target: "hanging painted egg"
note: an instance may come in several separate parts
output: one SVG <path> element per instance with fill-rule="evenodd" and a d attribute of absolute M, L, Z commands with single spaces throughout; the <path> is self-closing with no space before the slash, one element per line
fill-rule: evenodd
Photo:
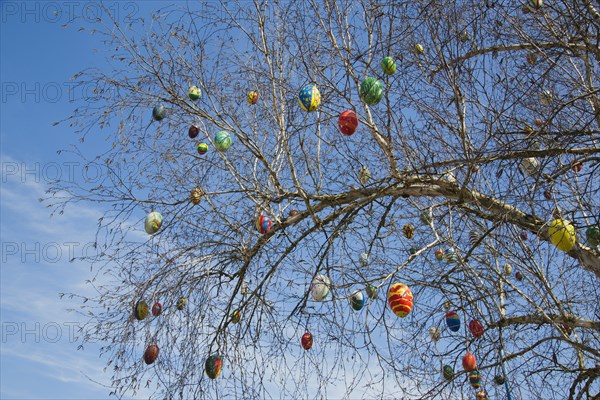
<path fill-rule="evenodd" d="M 552 211 L 551 213 L 554 218 L 556 219 L 560 219 L 561 215 L 563 214 L 562 209 L 558 206 L 556 206 Z"/>
<path fill-rule="evenodd" d="M 310 84 L 304 86 L 300 91 L 298 95 L 298 102 L 300 106 L 304 111 L 309 112 L 316 110 L 319 106 L 321 102 L 321 95 L 316 85 Z"/>
<path fill-rule="evenodd" d="M 369 257 L 368 253 L 361 253 L 359 256 L 359 263 L 361 267 L 367 267 L 369 263 Z"/>
<path fill-rule="evenodd" d="M 529 52 L 526 57 L 528 64 L 533 65 L 537 63 L 538 57 L 536 53 L 534 52 Z"/>
<path fill-rule="evenodd" d="M 512 264 L 506 263 L 504 266 L 504 273 L 506 276 L 510 276 L 512 273 L 513 269 L 511 265 Z"/>
<path fill-rule="evenodd" d="M 214 140 L 215 148 L 219 151 L 224 152 L 228 150 L 232 144 L 232 140 L 231 136 L 228 132 L 224 131 L 220 131 L 215 134 Z"/>
<path fill-rule="evenodd" d="M 413 296 L 412 292 L 408 286 L 402 283 L 394 283 L 390 288 L 388 294 L 388 302 L 391 309 L 398 317 L 403 318 L 407 316 L 411 312 L 413 305 Z"/>
<path fill-rule="evenodd" d="M 535 177 L 539 171 L 540 165 L 537 159 L 533 157 L 529 157 L 531 158 L 526 158 L 522 160 L 521 164 L 522 170 L 530 176 Z"/>
<path fill-rule="evenodd" d="M 188 130 L 188 136 L 193 139 L 197 137 L 198 136 L 200 132 L 200 128 L 196 125 L 191 125 L 189 129 Z"/>
<path fill-rule="evenodd" d="M 205 365 L 205 371 L 207 375 L 211 379 L 215 379 L 220 375 L 223 364 L 219 356 L 213 355 L 206 360 Z"/>
<path fill-rule="evenodd" d="M 143 358 L 146 364 L 149 365 L 155 362 L 159 354 L 159 349 L 157 345 L 158 344 L 152 344 L 147 347 L 147 348 L 144 353 Z"/>
<path fill-rule="evenodd" d="M 448 365 L 444 365 L 443 368 L 443 376 L 445 380 L 450 380 L 452 379 L 454 375 L 454 371 L 452 367 Z"/>
<path fill-rule="evenodd" d="M 371 105 L 377 105 L 381 101 L 383 94 L 384 87 L 382 82 L 378 80 L 374 77 L 368 77 L 362 81 L 359 92 L 360 97 L 366 104 Z"/>
<path fill-rule="evenodd" d="M 431 339 L 433 342 L 437 342 L 440 339 L 441 335 L 439 328 L 435 327 L 431 327 L 429 330 L 429 334 Z"/>
<path fill-rule="evenodd" d="M 555 245 L 558 249 L 564 252 L 569 252 L 575 245 L 576 241 L 575 228 L 567 221 L 563 219 L 554 219 L 550 224 L 548 229 L 548 233 L 550 238 L 551 243 Z"/>
<path fill-rule="evenodd" d="M 546 189 L 544 192 L 544 196 L 547 200 L 551 200 L 552 198 L 552 192 L 550 190 Z"/>
<path fill-rule="evenodd" d="M 240 321 L 241 317 L 241 313 L 239 309 L 237 309 L 232 312 L 230 317 L 232 323 L 236 324 Z"/>
<path fill-rule="evenodd" d="M 157 302 L 153 305 L 152 310 L 152 315 L 156 317 L 160 315 L 162 311 L 162 307 L 161 303 Z"/>
<path fill-rule="evenodd" d="M 163 219 L 161 214 L 155 211 L 153 211 L 148 214 L 145 220 L 144 226 L 147 233 L 152 235 L 158 232 L 162 225 L 162 219 Z"/>
<path fill-rule="evenodd" d="M 428 210 L 423 210 L 420 214 L 419 218 L 421 222 L 425 225 L 430 225 L 432 221 L 432 218 Z"/>
<path fill-rule="evenodd" d="M 476 359 L 474 355 L 470 353 L 466 353 L 463 357 L 462 362 L 463 367 L 465 371 L 470 372 L 476 370 L 477 365 L 476 364 Z"/>
<path fill-rule="evenodd" d="M 258 232 L 264 235 L 270 231 L 272 226 L 272 222 L 270 218 L 268 216 L 261 212 L 261 213 L 256 220 L 255 225 Z"/>
<path fill-rule="evenodd" d="M 476 338 L 478 338 L 482 336 L 484 332 L 484 330 L 483 326 L 480 321 L 476 320 L 471 320 L 469 323 L 469 330 L 472 335 Z"/>
<path fill-rule="evenodd" d="M 415 246 L 411 246 L 409 250 L 410 255 L 415 255 L 420 250 Z"/>
<path fill-rule="evenodd" d="M 350 297 L 350 300 L 351 306 L 355 311 L 359 311 L 363 308 L 364 304 L 364 298 L 363 294 L 360 290 L 356 290 Z"/>
<path fill-rule="evenodd" d="M 449 171 L 448 171 L 441 176 L 441 179 L 447 182 L 452 183 L 456 183 L 456 178 L 453 172 Z"/>
<path fill-rule="evenodd" d="M 576 160 L 572 163 L 572 164 L 571 168 L 573 172 L 577 173 L 581 171 L 583 167 L 583 165 L 580 161 Z"/>
<path fill-rule="evenodd" d="M 444 259 L 445 258 L 445 254 L 444 250 L 440 248 L 435 251 L 435 256 L 438 261 L 440 261 Z"/>
<path fill-rule="evenodd" d="M 478 371 L 474 371 L 469 374 L 469 381 L 471 386 L 475 389 L 479 389 L 481 384 L 481 377 Z"/>
<path fill-rule="evenodd" d="M 392 75 L 396 72 L 397 66 L 395 61 L 392 57 L 388 56 L 383 59 L 381 63 L 381 67 L 384 73 L 388 75 Z"/>
<path fill-rule="evenodd" d="M 538 98 L 541 105 L 545 106 L 549 106 L 552 104 L 553 100 L 553 93 L 549 90 L 544 90 L 539 93 Z"/>
<path fill-rule="evenodd" d="M 295 209 L 291 209 L 289 213 L 289 217 L 294 217 L 298 215 L 299 214 L 299 210 Z"/>
<path fill-rule="evenodd" d="M 156 121 L 160 121 L 166 117 L 167 113 L 167 112 L 166 108 L 162 105 L 158 105 L 153 108 L 152 115 L 154 120 L 155 119 Z"/>
<path fill-rule="evenodd" d="M 314 300 L 319 302 L 324 300 L 330 292 L 331 283 L 328 277 L 321 274 L 316 276 L 313 280 L 311 284 L 311 293 Z"/>
<path fill-rule="evenodd" d="M 313 343 L 313 337 L 311 333 L 309 332 L 305 332 L 307 333 L 304 333 L 301 339 L 301 344 L 303 348 L 303 349 L 308 350 L 312 347 Z"/>
<path fill-rule="evenodd" d="M 476 394 L 476 400 L 487 400 L 488 398 L 486 392 L 483 390 L 478 390 Z"/>
<path fill-rule="evenodd" d="M 250 91 L 247 96 L 247 102 L 251 105 L 255 105 L 258 101 L 258 92 L 254 91 Z"/>
<path fill-rule="evenodd" d="M 459 41 L 463 43 L 467 42 L 469 40 L 470 36 L 468 31 L 464 30 L 465 31 L 460 32 L 458 36 Z"/>
<path fill-rule="evenodd" d="M 194 188 L 190 193 L 190 201 L 195 205 L 199 204 L 203 195 L 203 191 L 199 188 Z"/>
<path fill-rule="evenodd" d="M 424 52 L 424 47 L 420 44 L 418 43 L 413 46 L 413 52 L 418 55 L 422 55 Z"/>
<path fill-rule="evenodd" d="M 191 86 L 189 89 L 188 94 L 189 98 L 193 101 L 195 101 L 199 99 L 201 95 L 201 92 L 199 88 L 195 86 Z"/>
<path fill-rule="evenodd" d="M 184 297 L 180 297 L 177 302 L 176 308 L 179 310 L 183 310 L 185 307 L 187 303 L 187 299 Z"/>
<path fill-rule="evenodd" d="M 351 110 L 346 110 L 341 113 L 338 118 L 338 127 L 342 134 L 349 136 L 355 133 L 359 122 L 355 112 Z"/>
<path fill-rule="evenodd" d="M 453 332 L 457 332 L 460 328 L 461 323 L 460 322 L 460 318 L 456 312 L 452 311 L 451 311 L 446 314 L 445 318 L 447 327 Z"/>
<path fill-rule="evenodd" d="M 450 301 L 445 301 L 443 304 L 443 306 L 444 310 L 449 311 L 452 305 Z"/>
<path fill-rule="evenodd" d="M 203 155 L 207 153 L 208 151 L 208 144 L 204 143 L 199 143 L 197 146 L 197 150 L 200 155 Z"/>
<path fill-rule="evenodd" d="M 494 377 L 494 383 L 497 385 L 503 385 L 505 383 L 505 379 L 503 375 L 502 375 L 499 374 Z"/>
<path fill-rule="evenodd" d="M 596 247 L 600 245 L 600 226 L 590 226 L 586 231 L 586 238 L 588 242 L 592 247 Z"/>
<path fill-rule="evenodd" d="M 378 291 L 377 287 L 373 285 L 367 285 L 366 290 L 367 296 L 372 300 L 373 300 L 377 297 Z"/>
<path fill-rule="evenodd" d="M 474 230 L 471 230 L 469 234 L 469 241 L 472 246 L 474 246 L 479 243 L 480 237 L 480 233 Z"/>
<path fill-rule="evenodd" d="M 541 8 L 543 3 L 543 0 L 529 0 L 529 5 L 533 10 L 537 10 Z"/>
<path fill-rule="evenodd" d="M 134 307 L 134 315 L 137 320 L 142 320 L 146 318 L 148 316 L 149 312 L 149 308 L 148 304 L 144 301 L 138 301 Z"/>
<path fill-rule="evenodd" d="M 409 239 L 410 239 L 414 236 L 415 230 L 414 226 L 411 224 L 405 224 L 402 230 L 405 237 Z"/>
<path fill-rule="evenodd" d="M 515 274 L 515 279 L 516 277 L 517 281 L 521 281 L 523 280 L 523 276 L 521 272 L 517 271 Z"/>
<path fill-rule="evenodd" d="M 448 248 L 445 252 L 446 261 L 449 263 L 456 263 L 458 260 L 458 258 L 456 254 L 452 248 Z"/>
<path fill-rule="evenodd" d="M 360 183 L 362 184 L 366 184 L 369 180 L 371 178 L 371 174 L 369 169 L 365 166 L 361 167 L 358 173 L 358 178 Z"/>
<path fill-rule="evenodd" d="M 521 231 L 519 237 L 520 235 L 521 240 L 525 241 L 528 240 L 528 235 L 526 231 Z"/>

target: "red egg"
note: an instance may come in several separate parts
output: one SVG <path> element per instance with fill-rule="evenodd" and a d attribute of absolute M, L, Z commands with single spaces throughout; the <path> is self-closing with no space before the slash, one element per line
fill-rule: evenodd
<path fill-rule="evenodd" d="M 469 330 L 474 337 L 477 338 L 481 337 L 483 335 L 484 331 L 482 324 L 477 320 L 471 320 L 469 323 Z"/>
<path fill-rule="evenodd" d="M 463 367 L 465 371 L 470 372 L 475 370 L 477 366 L 476 363 L 476 359 L 474 355 L 470 353 L 466 353 L 463 358 L 462 361 Z"/>
<path fill-rule="evenodd" d="M 153 363 L 157 358 L 159 353 L 159 349 L 157 345 L 156 344 L 152 344 L 147 347 L 143 357 L 146 364 L 149 365 Z"/>
<path fill-rule="evenodd" d="M 355 133 L 358 125 L 358 120 L 356 115 L 354 111 L 350 110 L 346 110 L 339 115 L 338 122 L 338 126 L 340 130 L 344 135 L 349 136 Z"/>
<path fill-rule="evenodd" d="M 152 313 L 154 316 L 158 316 L 160 315 L 162 311 L 162 307 L 161 303 L 157 302 L 153 305 L 152 309 Z"/>
<path fill-rule="evenodd" d="M 302 346 L 305 350 L 309 350 L 312 347 L 313 343 L 313 337 L 311 333 L 307 332 L 302 336 L 301 340 L 301 344 Z"/>

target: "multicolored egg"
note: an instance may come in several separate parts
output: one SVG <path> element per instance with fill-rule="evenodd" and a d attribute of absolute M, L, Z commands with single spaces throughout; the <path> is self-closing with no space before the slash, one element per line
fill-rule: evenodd
<path fill-rule="evenodd" d="M 477 366 L 476 361 L 476 359 L 474 355 L 470 353 L 466 353 L 463 357 L 462 362 L 463 367 L 465 371 L 470 372 L 476 370 Z"/>
<path fill-rule="evenodd" d="M 443 260 L 445 258 L 445 254 L 444 250 L 440 248 L 435 251 L 435 258 L 439 261 Z"/>
<path fill-rule="evenodd" d="M 349 136 L 355 133 L 359 122 L 355 112 L 351 110 L 346 110 L 341 113 L 338 118 L 338 127 L 342 134 Z"/>
<path fill-rule="evenodd" d="M 397 66 L 395 61 L 392 57 L 388 56 L 387 56 L 382 60 L 381 65 L 381 67 L 384 73 L 388 75 L 392 75 L 396 72 Z"/>
<path fill-rule="evenodd" d="M 160 315 L 162 311 L 162 307 L 161 303 L 157 302 L 153 304 L 152 311 L 152 315 L 156 317 Z"/>
<path fill-rule="evenodd" d="M 592 247 L 596 247 L 600 245 L 600 226 L 590 226 L 586 231 L 586 238 L 588 242 Z"/>
<path fill-rule="evenodd" d="M 439 328 L 435 327 L 430 327 L 429 332 L 430 337 L 433 342 L 437 342 L 440 339 L 441 335 Z"/>
<path fill-rule="evenodd" d="M 521 240 L 525 241 L 528 240 L 528 235 L 526 231 L 521 231 L 519 235 L 521 239 Z"/>
<path fill-rule="evenodd" d="M 406 285 L 402 283 L 394 283 L 390 288 L 388 294 L 388 302 L 391 309 L 397 317 L 403 318 L 407 316 L 411 311 L 413 306 L 413 295 L 411 289 Z"/>
<path fill-rule="evenodd" d="M 321 274 L 316 276 L 313 280 L 311 284 L 311 294 L 314 300 L 319 302 L 324 300 L 330 292 L 331 283 L 328 277 Z"/>
<path fill-rule="evenodd" d="M 414 235 L 415 231 L 415 229 L 413 225 L 411 224 L 405 224 L 402 230 L 405 237 L 409 239 L 412 239 Z"/>
<path fill-rule="evenodd" d="M 446 314 L 445 318 L 446 324 L 449 329 L 454 332 L 457 332 L 460 328 L 461 323 L 460 322 L 460 318 L 456 312 L 452 311 L 451 311 Z"/>
<path fill-rule="evenodd" d="M 184 297 L 180 297 L 177 302 L 176 308 L 179 310 L 183 310 L 185 307 L 187 303 L 187 299 Z"/>
<path fill-rule="evenodd" d="M 505 379 L 503 375 L 502 375 L 499 374 L 494 377 L 494 383 L 497 385 L 503 385 L 505 383 Z"/>
<path fill-rule="evenodd" d="M 454 371 L 452 367 L 448 365 L 444 365 L 442 370 L 444 379 L 447 380 L 451 380 L 454 376 Z"/>
<path fill-rule="evenodd" d="M 454 248 L 448 248 L 445 252 L 445 257 L 447 262 L 450 263 L 455 263 L 457 262 L 458 258 L 456 254 L 453 249 Z"/>
<path fill-rule="evenodd" d="M 452 303 L 449 301 L 445 301 L 443 304 L 443 306 L 444 310 L 449 311 L 452 306 Z"/>
<path fill-rule="evenodd" d="M 258 92 L 254 91 L 250 91 L 247 96 L 247 102 L 251 105 L 255 105 L 258 101 Z"/>
<path fill-rule="evenodd" d="M 383 94 L 384 87 L 382 82 L 378 80 L 374 77 L 368 77 L 362 81 L 359 92 L 360 97 L 366 104 L 371 105 L 377 105 L 381 101 Z"/>
<path fill-rule="evenodd" d="M 476 396 L 476 400 L 487 400 L 487 395 L 485 391 L 483 390 L 479 390 L 481 391 L 477 391 Z"/>
<path fill-rule="evenodd" d="M 361 253 L 359 256 L 359 263 L 361 267 L 367 267 L 369 263 L 369 257 L 368 253 Z"/>
<path fill-rule="evenodd" d="M 208 144 L 204 143 L 199 143 L 197 146 L 197 150 L 200 155 L 203 155 L 207 153 L 208 151 Z"/>
<path fill-rule="evenodd" d="M 160 121 L 166 117 L 167 113 L 167 112 L 166 108 L 162 105 L 158 105 L 153 108 L 152 115 L 154 120 L 159 121 Z"/>
<path fill-rule="evenodd" d="M 421 55 L 424 53 L 424 47 L 420 44 L 418 43 L 413 46 L 413 50 L 414 54 Z"/>
<path fill-rule="evenodd" d="M 583 166 L 583 165 L 580 161 L 576 160 L 572 163 L 571 167 L 572 171 L 576 173 L 580 172 L 582 170 Z"/>
<path fill-rule="evenodd" d="M 366 290 L 367 296 L 372 300 L 373 300 L 377 297 L 378 291 L 377 287 L 373 285 L 367 285 Z"/>
<path fill-rule="evenodd" d="M 224 131 L 220 131 L 215 134 L 214 141 L 215 147 L 218 151 L 223 152 L 227 151 L 231 146 L 232 144 L 232 140 L 231 136 L 228 132 Z"/>
<path fill-rule="evenodd" d="M 560 250 L 564 252 L 569 252 L 575 245 L 576 241 L 575 228 L 567 221 L 563 219 L 554 219 L 550 224 L 548 230 L 548 234 L 550 238 L 550 242 L 554 245 Z"/>
<path fill-rule="evenodd" d="M 159 349 L 157 345 L 158 344 L 150 344 L 147 348 L 144 353 L 143 358 L 146 364 L 149 365 L 155 362 L 159 354 Z"/>
<path fill-rule="evenodd" d="M 356 290 L 350 297 L 350 300 L 351 306 L 355 311 L 359 311 L 363 308 L 364 304 L 364 298 L 363 294 L 360 290 Z"/>
<path fill-rule="evenodd" d="M 239 322 L 241 318 L 241 313 L 239 309 L 237 309 L 233 311 L 230 316 L 231 320 L 231 322 L 235 324 L 239 323 Z"/>
<path fill-rule="evenodd" d="M 302 345 L 303 349 L 308 350 L 312 347 L 313 343 L 313 337 L 311 333 L 309 332 L 305 332 L 301 338 L 301 347 Z"/>
<path fill-rule="evenodd" d="M 480 233 L 474 230 L 471 230 L 469 233 L 469 241 L 472 246 L 474 246 L 479 243 L 480 237 Z"/>
<path fill-rule="evenodd" d="M 195 205 L 199 204 L 202 198 L 203 194 L 203 193 L 202 189 L 198 188 L 194 188 L 190 193 L 190 201 Z"/>
<path fill-rule="evenodd" d="M 304 86 L 300 91 L 298 95 L 298 102 L 300 106 L 303 110 L 307 112 L 311 112 L 317 109 L 321 102 L 321 95 L 316 85 L 310 84 Z"/>
<path fill-rule="evenodd" d="M 141 300 L 143 301 L 138 301 L 134 307 L 134 315 L 137 320 L 142 320 L 146 318 L 148 316 L 149 312 L 149 307 L 148 305 L 145 301 Z"/>
<path fill-rule="evenodd" d="M 191 86 L 189 89 L 188 94 L 189 98 L 193 101 L 195 101 L 199 99 L 201 95 L 201 92 L 199 88 L 195 86 Z"/>
<path fill-rule="evenodd" d="M 188 136 L 193 139 L 197 137 L 198 136 L 200 132 L 200 128 L 196 125 L 191 125 L 189 129 L 188 130 Z"/>
<path fill-rule="evenodd" d="M 270 231 L 272 226 L 272 222 L 270 218 L 262 212 L 258 217 L 255 222 L 256 230 L 257 228 L 258 232 L 264 235 Z"/>
<path fill-rule="evenodd" d="M 544 90 L 539 93 L 538 98 L 541 105 L 545 106 L 549 106 L 552 104 L 553 100 L 553 95 L 552 91 L 548 90 Z"/>
<path fill-rule="evenodd" d="M 540 165 L 537 159 L 533 157 L 529 157 L 522 160 L 521 164 L 522 170 L 530 176 L 535 177 L 539 171 Z"/>
<path fill-rule="evenodd" d="M 468 325 L 470 333 L 476 338 L 478 338 L 482 336 L 484 332 L 484 330 L 483 326 L 480 321 L 476 320 L 471 320 Z"/>
<path fill-rule="evenodd" d="M 479 389 L 481 384 L 481 377 L 478 371 L 474 371 L 469 374 L 469 381 L 471 386 L 475 389 Z"/>
<path fill-rule="evenodd" d="M 205 371 L 207 376 L 211 379 L 215 379 L 220 375 L 223 364 L 219 356 L 213 355 L 206 360 L 205 365 Z"/>
<path fill-rule="evenodd" d="M 146 217 L 144 225 L 145 229 L 145 231 L 149 234 L 154 234 L 158 232 L 162 225 L 162 221 L 163 219 L 161 214 L 155 211 L 149 213 Z"/>

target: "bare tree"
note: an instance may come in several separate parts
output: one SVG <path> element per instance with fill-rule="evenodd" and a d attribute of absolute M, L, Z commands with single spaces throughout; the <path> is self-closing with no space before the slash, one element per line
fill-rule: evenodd
<path fill-rule="evenodd" d="M 464 370 L 461 361 L 467 352 L 475 356 L 482 389 L 493 398 L 594 398 L 600 394 L 599 221 L 600 85 L 600 5 L 592 0 L 518 1 L 337 1 L 208 3 L 157 10 L 152 20 L 120 24 L 108 19 L 100 30 L 113 70 L 88 70 L 78 77 L 80 84 L 94 84 L 101 99 L 80 108 L 66 120 L 81 133 L 81 143 L 70 151 L 108 173 L 98 185 L 62 183 L 50 190 L 53 208 L 61 211 L 70 203 L 83 200 L 97 203 L 107 211 L 98 226 L 98 256 L 91 257 L 97 298 L 83 298 L 88 323 L 82 327 L 82 343 L 99 340 L 112 375 L 113 394 L 133 394 L 146 385 L 160 397 L 304 398 L 313 397 L 475 398 L 477 377 Z M 405 283 L 414 295 L 412 311 L 402 319 L 391 310 L 386 297 L 395 283 Z M 359 124 L 353 136 L 340 133 L 337 118 L 347 109 L 355 112 Z M 224 373 L 213 382 L 204 371 L 210 355 L 220 356 Z M 152 236 L 144 233 L 144 217 L 153 211 L 162 214 L 162 225 Z M 142 301 L 162 304 L 161 315 L 143 318 Z M 151 343 L 161 349 L 153 364 L 147 365 L 142 356 Z M 312 83 L 320 93 L 321 103 L 310 113 L 318 97 L 309 86 L 301 108 L 298 91 Z M 313 280 L 323 285 L 312 289 L 331 289 L 322 302 L 310 294 Z M 461 327 L 455 332 L 444 321 L 447 313 L 456 312 Z M 313 347 L 304 351 L 300 337 L 310 331 Z M 191 86 L 198 86 L 200 99 L 188 95 Z M 107 140 L 109 147 L 101 150 L 97 137 Z M 573 246 L 568 222 L 578 238 Z"/>

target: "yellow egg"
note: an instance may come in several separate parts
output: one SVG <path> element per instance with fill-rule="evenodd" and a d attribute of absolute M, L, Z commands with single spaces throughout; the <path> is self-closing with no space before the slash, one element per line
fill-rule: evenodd
<path fill-rule="evenodd" d="M 575 228 L 567 221 L 563 219 L 554 219 L 550 224 L 548 231 L 551 243 L 555 245 L 559 250 L 566 252 L 570 251 L 574 246 L 576 242 Z"/>

